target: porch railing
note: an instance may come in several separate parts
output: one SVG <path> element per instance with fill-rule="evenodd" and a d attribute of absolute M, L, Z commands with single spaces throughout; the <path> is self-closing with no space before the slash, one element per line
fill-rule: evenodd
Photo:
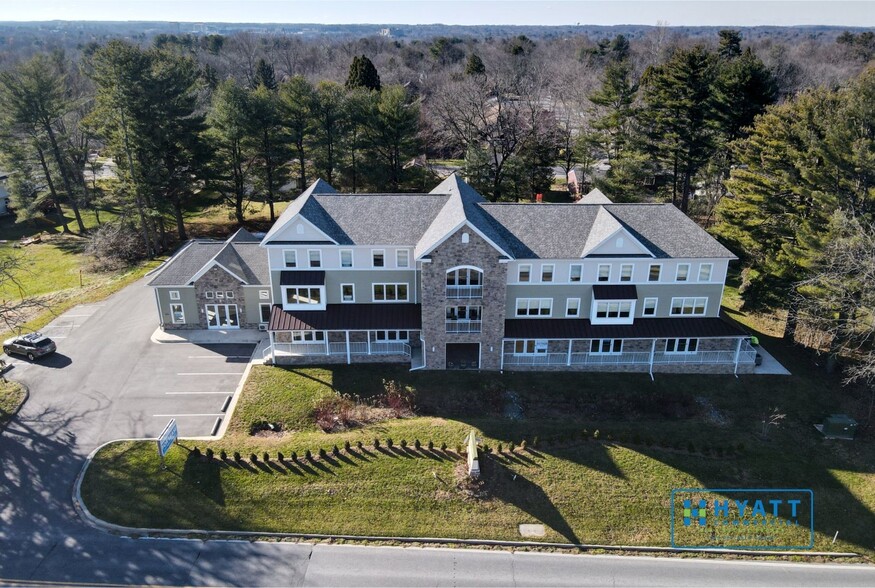
<path fill-rule="evenodd" d="M 446 320 L 446 332 L 451 333 L 477 333 L 481 332 L 481 325 L 482 321 L 460 321 Z"/>
<path fill-rule="evenodd" d="M 469 299 L 482 298 L 482 285 L 446 285 L 446 297 L 449 299 Z"/>
<path fill-rule="evenodd" d="M 274 343 L 273 348 L 274 354 L 278 356 L 320 356 L 331 355 L 343 356 L 347 354 L 346 342 L 332 342 L 327 345 L 323 343 Z M 408 343 L 401 342 L 370 342 L 370 351 L 367 342 L 350 342 L 350 355 L 391 355 L 395 354 L 411 356 L 411 349 Z"/>

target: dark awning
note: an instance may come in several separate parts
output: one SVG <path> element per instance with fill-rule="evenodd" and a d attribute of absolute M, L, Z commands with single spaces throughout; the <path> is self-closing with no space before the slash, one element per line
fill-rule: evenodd
<path fill-rule="evenodd" d="M 273 305 L 268 330 L 273 331 L 298 330 L 419 330 L 421 326 L 421 304 L 328 304 L 325 311 L 283 310 L 281 305 Z"/>
<path fill-rule="evenodd" d="M 325 281 L 325 271 L 311 270 L 304 271 L 281 271 L 280 286 L 317 286 L 324 285 Z"/>
<path fill-rule="evenodd" d="M 595 300 L 636 300 L 638 296 L 636 286 L 628 283 L 623 285 L 593 285 L 593 295 Z"/>
<path fill-rule="evenodd" d="M 592 325 L 589 319 L 506 319 L 505 324 L 505 337 L 517 339 L 573 339 L 618 338 L 628 339 L 641 338 L 698 338 L 747 336 L 747 332 L 719 318 L 648 318 L 636 320 L 632 325 Z"/>

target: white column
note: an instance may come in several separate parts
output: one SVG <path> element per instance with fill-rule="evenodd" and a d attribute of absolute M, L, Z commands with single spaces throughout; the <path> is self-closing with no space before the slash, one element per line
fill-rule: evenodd
<path fill-rule="evenodd" d="M 653 372 L 653 365 L 655 353 L 656 339 L 652 339 L 652 345 L 650 354 L 649 369 L 649 373 L 652 380 L 654 379 Z"/>
<path fill-rule="evenodd" d="M 737 375 L 737 370 L 740 357 L 740 352 L 743 340 L 743 338 L 739 338 L 736 349 L 734 367 L 734 375 L 738 376 Z"/>
<path fill-rule="evenodd" d="M 325 354 L 326 356 L 330 355 L 329 333 L 330 332 L 326 331 L 324 332 L 325 344 Z"/>
<path fill-rule="evenodd" d="M 503 372 L 504 357 L 505 351 L 505 341 L 503 338 L 501 342 L 500 355 L 500 371 Z"/>
<path fill-rule="evenodd" d="M 348 329 L 345 333 L 346 348 L 347 362 L 349 364 L 351 364 L 351 352 L 350 347 L 349 332 Z"/>
<path fill-rule="evenodd" d="M 568 343 L 567 365 L 567 366 L 571 366 L 572 354 L 573 340 L 569 338 Z"/>
<path fill-rule="evenodd" d="M 274 337 L 274 333 L 273 331 L 269 331 L 270 348 L 271 362 L 275 364 L 276 363 L 275 359 L 274 342 L 275 344 Z"/>
<path fill-rule="evenodd" d="M 367 341 L 367 354 L 371 356 L 371 343 L 370 336 L 371 338 L 371 333 L 370 331 L 366 331 Z"/>

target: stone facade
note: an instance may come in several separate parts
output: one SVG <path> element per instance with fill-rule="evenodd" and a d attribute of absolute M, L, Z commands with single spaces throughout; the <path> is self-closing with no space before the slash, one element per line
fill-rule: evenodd
<path fill-rule="evenodd" d="M 197 322 L 189 320 L 186 328 L 208 329 L 205 305 L 210 304 L 220 304 L 237 305 L 238 328 L 257 329 L 259 325 L 258 321 L 254 323 L 247 322 L 246 295 L 243 286 L 239 281 L 219 267 L 215 266 L 210 269 L 194 283 L 197 312 Z M 223 292 L 223 299 L 215 299 L 215 292 Z M 213 293 L 213 298 L 207 298 L 207 292 Z M 232 298 L 227 297 L 228 292 L 232 292 Z M 257 291 L 249 293 L 257 297 Z M 253 303 L 258 304 L 258 299 Z"/>
<path fill-rule="evenodd" d="M 422 330 L 426 355 L 426 369 L 446 369 L 446 344 L 451 343 L 479 343 L 481 347 L 479 368 L 483 370 L 499 370 L 501 365 L 501 353 L 504 331 L 507 273 L 507 263 L 499 263 L 501 253 L 468 227 L 463 227 L 453 234 L 430 253 L 431 262 L 422 264 Z M 483 271 L 482 299 L 447 299 L 446 271 L 460 266 L 475 267 Z M 481 333 L 446 333 L 446 307 L 459 305 L 481 306 Z M 463 242 L 463 234 L 468 234 L 467 242 Z"/>

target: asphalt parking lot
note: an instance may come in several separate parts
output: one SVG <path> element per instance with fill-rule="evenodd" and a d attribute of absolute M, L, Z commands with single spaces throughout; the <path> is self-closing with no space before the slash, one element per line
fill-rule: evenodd
<path fill-rule="evenodd" d="M 28 413 L 54 413 L 62 407 L 66 412 L 87 418 L 100 412 L 99 420 L 95 415 L 94 437 L 102 439 L 157 437 L 172 417 L 176 419 L 180 436 L 209 436 L 216 431 L 237 388 L 255 346 L 250 344 L 155 343 L 149 339 L 156 326 L 156 314 L 149 290 L 142 288 L 128 292 L 126 304 L 97 304 L 77 306 L 58 317 L 40 331 L 56 341 L 58 352 L 32 362 L 18 356 L 4 358 L 11 365 L 5 374 L 34 389 L 54 391 L 48 397 L 39 395 L 28 402 Z"/>

